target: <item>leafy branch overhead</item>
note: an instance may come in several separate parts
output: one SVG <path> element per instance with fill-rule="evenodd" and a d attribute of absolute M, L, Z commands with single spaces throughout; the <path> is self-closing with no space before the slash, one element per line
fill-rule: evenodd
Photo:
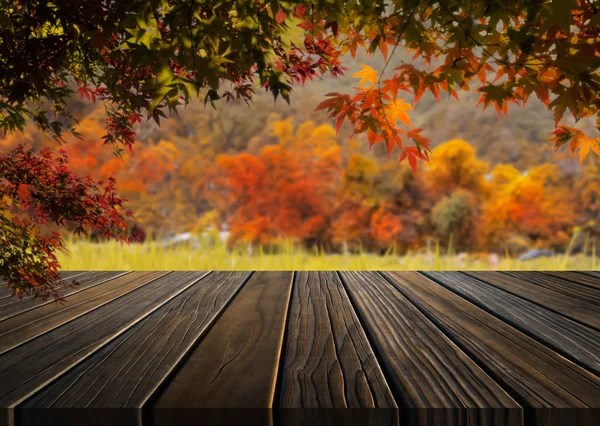
<path fill-rule="evenodd" d="M 357 75 L 361 84 L 354 95 L 333 94 L 319 106 L 335 117 L 338 128 L 347 119 L 358 133 L 366 133 L 370 144 L 385 142 L 390 154 L 395 147 L 411 162 L 428 157 L 429 141 L 410 125 L 408 95 L 416 102 L 428 91 L 439 100 L 442 92 L 458 98 L 460 91 L 473 90 L 481 93 L 480 104 L 507 115 L 509 102 L 522 105 L 534 94 L 554 113 L 558 134 L 553 137 L 557 147 L 566 144 L 585 153 L 598 150 L 598 135 L 583 136 L 561 123 L 567 111 L 577 120 L 595 115 L 599 126 L 600 15 L 596 3 L 588 0 L 536 1 L 413 0 L 319 1 L 221 1 L 139 0 L 126 2 L 71 0 L 37 1 L 18 0 L 0 5 L 0 126 L 6 131 L 22 130 L 28 117 L 60 140 L 64 129 L 73 124 L 64 100 L 76 89 L 84 97 L 105 101 L 109 117 L 105 139 L 119 150 L 133 146 L 135 135 L 131 127 L 145 116 L 159 122 L 166 109 L 173 110 L 198 95 L 213 106 L 218 99 L 250 101 L 259 86 L 289 102 L 293 86 L 327 74 L 338 76 L 345 70 L 341 61 L 345 52 L 355 56 L 359 48 L 381 52 L 386 59 L 386 69 L 398 45 L 413 53 L 413 59 L 392 70 L 374 70 L 366 65 Z"/>

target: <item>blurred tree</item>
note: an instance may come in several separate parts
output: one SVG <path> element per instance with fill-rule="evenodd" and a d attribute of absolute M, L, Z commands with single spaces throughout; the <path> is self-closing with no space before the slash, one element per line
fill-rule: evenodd
<path fill-rule="evenodd" d="M 324 244 L 329 238 L 328 222 L 333 208 L 332 203 L 339 180 L 339 148 L 335 143 L 335 133 L 330 126 L 315 127 L 310 121 L 296 130 L 288 120 L 273 122 L 269 132 L 279 140 L 279 144 L 264 147 L 258 157 L 245 153 L 234 156 L 218 156 L 217 161 L 217 175 L 214 189 L 210 195 L 211 199 L 217 199 L 215 207 L 228 216 L 226 220 L 231 224 L 230 245 L 240 241 L 268 245 L 280 239 L 295 239 L 308 246 Z"/>
<path fill-rule="evenodd" d="M 494 191 L 490 199 L 483 207 L 483 227 L 487 240 L 487 247 L 504 247 L 511 238 L 525 238 L 533 245 L 539 247 L 551 247 L 557 249 L 564 249 L 570 240 L 573 226 L 577 217 L 573 192 L 568 185 L 555 185 L 556 182 L 562 182 L 566 179 L 556 165 L 542 165 L 530 169 L 527 174 L 522 174 L 511 166 L 498 166 L 491 171 Z"/>
<path fill-rule="evenodd" d="M 466 251 L 472 251 L 478 248 L 480 235 L 479 224 L 480 219 L 477 198 L 469 191 L 462 189 L 457 189 L 448 196 L 441 199 L 434 207 L 432 211 L 432 222 L 437 236 L 441 238 L 444 245 L 451 246 L 455 249 Z"/>
<path fill-rule="evenodd" d="M 343 173 L 341 183 L 337 191 L 335 211 L 332 218 L 332 241 L 347 250 L 356 251 L 362 248 L 370 249 L 370 224 L 372 212 L 376 205 L 378 199 L 375 187 L 375 181 L 379 171 L 378 165 L 373 159 L 359 154 L 353 154 L 349 159 L 348 163 Z"/>
<path fill-rule="evenodd" d="M 488 190 L 485 178 L 488 168 L 487 163 L 477 159 L 475 148 L 465 141 L 458 139 L 454 139 L 440 145 L 432 151 L 432 157 L 426 170 L 426 183 L 434 198 L 450 194 L 460 188 L 470 191 L 477 196 L 483 196 Z"/>
<path fill-rule="evenodd" d="M 574 182 L 574 190 L 576 194 L 577 200 L 578 211 L 580 215 L 579 223 L 584 231 L 590 233 L 592 238 L 597 242 L 597 249 L 600 250 L 600 163 L 596 158 L 584 167 L 581 174 Z"/>

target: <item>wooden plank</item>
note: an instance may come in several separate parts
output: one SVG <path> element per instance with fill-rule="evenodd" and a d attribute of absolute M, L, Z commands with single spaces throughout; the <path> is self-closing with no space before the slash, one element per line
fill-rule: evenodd
<path fill-rule="evenodd" d="M 401 424 L 436 425 L 456 424 L 475 425 L 521 425 L 523 420 L 521 407 L 493 380 L 420 312 L 408 300 L 380 275 L 374 272 L 340 272 L 342 279 L 374 345 L 389 383 L 402 410 Z"/>
<path fill-rule="evenodd" d="M 286 318 L 292 285 L 292 272 L 256 272 L 193 351 L 151 406 L 152 422 L 153 426 L 197 424 L 199 417 L 206 424 L 211 426 L 239 424 L 248 425 L 267 425 L 272 423 L 271 414 Z M 190 418 L 182 414 L 193 409 L 194 416 Z"/>
<path fill-rule="evenodd" d="M 181 360 L 195 342 L 204 334 L 227 304 L 231 301 L 251 272 L 216 272 L 199 281 L 125 333 L 79 364 L 18 408 L 22 426 L 33 425 L 72 425 L 111 420 L 111 425 L 120 424 L 119 419 L 114 415 L 109 419 L 103 417 L 106 413 L 99 409 L 114 408 L 124 408 L 120 412 L 120 422 L 126 424 L 132 413 L 137 411 L 139 419 L 142 406 Z M 73 421 L 70 410 L 93 409 L 87 417 L 82 413 Z"/>
<path fill-rule="evenodd" d="M 557 278 L 535 271 L 525 271 L 523 272 L 503 272 L 506 274 L 521 279 L 537 286 L 541 287 L 578 299 L 587 303 L 594 304 L 600 307 L 600 290 L 585 286 L 572 282 Z"/>
<path fill-rule="evenodd" d="M 465 273 L 482 281 L 548 309 L 566 317 L 594 328 L 600 331 L 600 319 L 597 306 L 580 300 L 576 298 L 539 286 L 537 286 L 513 276 L 499 272 L 481 272 L 469 271 Z"/>
<path fill-rule="evenodd" d="M 590 276 L 600 278 L 600 272 L 598 271 L 580 271 L 583 273 Z"/>
<path fill-rule="evenodd" d="M 64 297 L 69 297 L 82 291 L 86 290 L 91 287 L 102 284 L 107 281 L 126 274 L 128 272 L 118 271 L 112 272 L 92 272 L 75 278 L 79 284 L 74 287 L 65 289 L 63 293 Z M 45 301 L 37 298 L 28 297 L 27 299 L 19 300 L 18 298 L 0 308 L 0 322 L 23 313 L 49 304 L 53 304 L 58 303 L 51 299 Z M 69 277 L 67 281 L 72 281 Z"/>
<path fill-rule="evenodd" d="M 283 363 L 280 407 L 282 419 L 286 425 L 307 424 L 335 424 L 336 419 L 350 425 L 349 419 L 340 418 L 346 408 L 352 408 L 352 424 L 392 425 L 398 423 L 397 406 L 362 327 L 339 278 L 335 272 L 299 272 L 296 277 L 290 309 L 285 355 Z M 379 408 L 394 410 L 372 410 Z"/>
<path fill-rule="evenodd" d="M 0 421 L 0 426 L 13 425 L 14 407 L 58 378 L 80 362 L 139 322 L 178 295 L 203 276 L 202 272 L 188 272 L 175 275 L 162 272 L 148 272 L 147 279 L 151 282 L 124 296 L 41 336 L 0 356 L 0 408 L 4 409 Z"/>
<path fill-rule="evenodd" d="M 455 272 L 427 272 L 425 274 L 466 299 L 539 341 L 552 348 L 559 353 L 596 374 L 600 376 L 600 332 L 592 329 L 509 293 L 478 280 L 463 273 Z"/>
<path fill-rule="evenodd" d="M 2 279 L 1 281 L 0 279 L 0 306 L 7 299 L 13 296 L 13 294 L 12 289 L 8 287 L 8 283 L 6 280 Z"/>
<path fill-rule="evenodd" d="M 600 278 L 592 276 L 576 271 L 556 271 L 548 272 L 544 271 L 543 273 L 563 280 L 570 281 L 574 282 L 578 284 L 594 288 L 600 291 Z"/>
<path fill-rule="evenodd" d="M 38 336 L 54 329 L 118 298 L 148 283 L 148 273 L 136 272 L 105 281 L 103 284 L 90 287 L 85 290 L 69 296 L 65 303 L 54 303 L 46 304 L 12 317 L 0 322 L 0 355 Z"/>
<path fill-rule="evenodd" d="M 15 296 L 14 296 L 11 288 L 7 287 L 7 280 L 3 279 L 0 282 L 0 307 L 13 302 L 16 300 L 21 300 L 21 301 L 33 298 L 33 296 L 25 296 L 21 299 L 19 299 Z M 71 279 L 90 272 L 84 271 L 59 271 L 59 277 L 63 280 L 68 280 L 67 285 L 72 281 Z M 57 285 L 61 285 L 58 282 Z"/>
<path fill-rule="evenodd" d="M 392 273 L 383 273 L 392 280 L 397 289 L 407 297 L 431 320 L 510 392 L 525 408 L 525 423 L 542 426 L 572 424 L 592 426 L 598 423 L 593 411 L 600 409 L 600 378 L 585 370 L 543 345 L 426 277 L 416 272 Z M 556 410 L 559 408 L 575 408 L 578 410 Z"/>

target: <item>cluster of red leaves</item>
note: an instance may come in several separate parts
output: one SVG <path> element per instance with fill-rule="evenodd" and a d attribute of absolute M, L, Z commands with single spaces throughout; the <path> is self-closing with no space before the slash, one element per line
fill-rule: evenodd
<path fill-rule="evenodd" d="M 330 117 L 335 117 L 337 132 L 346 119 L 352 124 L 355 133 L 366 133 L 370 146 L 380 142 L 385 142 L 389 157 L 396 146 L 401 152 L 399 161 L 407 160 L 416 175 L 417 163 L 419 159 L 427 161 L 430 150 L 430 140 L 420 134 L 422 129 L 413 127 L 409 116 L 406 111 L 411 110 L 412 106 L 401 98 L 397 98 L 398 90 L 398 84 L 395 80 L 384 81 L 384 88 L 376 85 L 377 77 L 376 71 L 363 64 L 364 70 L 354 75 L 361 78 L 361 86 L 365 83 L 371 83 L 371 86 L 359 90 L 357 94 L 352 97 L 348 95 L 337 93 L 326 94 L 331 98 L 318 105 L 317 110 L 325 110 L 330 113 Z M 414 146 L 405 146 L 402 138 L 413 139 Z M 398 122 L 404 124 L 406 128 L 399 127 Z"/>
<path fill-rule="evenodd" d="M 328 94 L 331 98 L 321 103 L 318 108 L 328 111 L 338 127 L 347 119 L 358 134 L 365 132 L 371 145 L 384 141 L 390 154 L 394 148 L 400 149 L 400 161 L 407 159 L 414 170 L 418 159 L 428 160 L 429 140 L 420 134 L 421 129 L 413 129 L 407 114 L 396 115 L 396 102 L 410 106 L 397 98 L 399 91 L 407 92 L 416 104 L 426 92 L 431 92 L 439 102 L 442 91 L 457 99 L 459 91 L 478 91 L 481 95 L 477 105 L 494 106 L 498 116 L 503 113 L 508 118 L 508 104 L 525 105 L 532 93 L 554 113 L 557 128 L 551 139 L 557 148 L 566 144 L 573 153 L 578 150 L 582 161 L 590 151 L 600 152 L 600 139 L 587 137 L 580 131 L 560 124 L 567 110 L 577 120 L 598 115 L 597 82 L 595 71 L 598 65 L 598 10 L 592 1 L 580 0 L 571 2 L 553 2 L 550 9 L 531 2 L 525 19 L 522 6 L 511 3 L 497 10 L 500 15 L 475 18 L 478 7 L 487 14 L 486 2 L 469 2 L 463 6 L 460 2 L 417 2 L 403 10 L 402 21 L 394 12 L 372 28 L 361 33 L 351 29 L 344 33 L 343 46 L 355 57 L 359 46 L 374 52 L 379 50 L 388 63 L 388 46 L 401 46 L 414 53 L 413 63 L 405 63 L 394 69 L 392 77 L 385 80 L 382 74 L 365 65 L 356 76 L 361 78 L 359 92 L 354 96 L 337 93 Z M 396 119 L 408 126 L 411 130 L 395 128 Z M 406 139 L 414 141 L 414 146 L 406 146 Z M 420 21 L 412 21 L 417 15 Z M 600 118 L 597 125 L 600 130 Z"/>
<path fill-rule="evenodd" d="M 93 180 L 90 176 L 77 176 L 67 169 L 67 155 L 63 150 L 58 156 L 46 148 L 37 153 L 20 146 L 6 155 L 0 156 L 0 210 L 4 211 L 0 219 L 0 274 L 8 280 L 7 285 L 20 297 L 27 293 L 42 298 L 61 296 L 56 284 L 59 279 L 56 250 L 66 250 L 61 236 L 53 227 L 73 227 L 75 233 L 86 235 L 91 232 L 106 238 L 129 242 L 133 237 L 127 237 L 126 217 L 132 212 L 121 209 L 124 201 L 115 194 L 115 180 L 110 179 L 106 182 Z"/>
<path fill-rule="evenodd" d="M 579 149 L 580 162 L 582 162 L 590 151 L 591 150 L 600 156 L 600 140 L 591 138 L 586 135 L 580 130 L 568 125 L 559 125 L 556 130 L 552 132 L 553 137 L 549 140 L 554 143 L 555 150 L 557 150 L 563 146 L 568 144 L 568 148 L 574 156 L 576 150 Z M 600 130 L 600 119 L 598 122 L 598 127 Z"/>
<path fill-rule="evenodd" d="M 319 37 L 307 36 L 304 40 L 304 48 L 300 48 L 293 46 L 287 59 L 279 61 L 279 68 L 291 78 L 292 82 L 303 84 L 308 80 L 312 80 L 316 77 L 319 78 L 328 73 L 335 77 L 340 76 L 347 70 L 347 67 L 343 66 L 340 59 L 341 51 L 334 46 L 332 40 L 323 36 Z"/>

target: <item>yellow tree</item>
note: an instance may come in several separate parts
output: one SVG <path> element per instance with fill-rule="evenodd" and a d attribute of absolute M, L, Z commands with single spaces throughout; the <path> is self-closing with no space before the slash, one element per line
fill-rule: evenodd
<path fill-rule="evenodd" d="M 498 166 L 491 171 L 494 191 L 488 202 L 483 207 L 483 225 L 488 244 L 498 249 L 505 246 L 512 240 L 522 239 L 528 245 L 564 249 L 569 241 L 573 225 L 577 218 L 574 195 L 568 186 L 557 182 L 565 179 L 558 166 L 545 164 L 530 169 L 527 173 L 521 173 L 512 166 Z"/>
<path fill-rule="evenodd" d="M 432 191 L 434 198 L 447 195 L 460 188 L 471 192 L 477 196 L 480 196 L 486 193 L 488 188 L 485 180 L 485 176 L 488 170 L 488 164 L 482 161 L 477 158 L 475 148 L 465 141 L 460 139 L 454 139 L 444 143 L 433 149 L 431 158 L 426 168 L 426 174 L 425 181 L 429 190 Z"/>
<path fill-rule="evenodd" d="M 489 196 L 490 188 L 485 176 L 488 170 L 488 164 L 478 159 L 474 147 L 464 140 L 454 139 L 440 145 L 434 149 L 429 163 L 425 170 L 428 195 L 435 204 L 431 213 L 431 223 L 435 234 L 445 244 L 461 249 L 472 249 L 478 246 L 479 240 L 480 205 Z"/>

